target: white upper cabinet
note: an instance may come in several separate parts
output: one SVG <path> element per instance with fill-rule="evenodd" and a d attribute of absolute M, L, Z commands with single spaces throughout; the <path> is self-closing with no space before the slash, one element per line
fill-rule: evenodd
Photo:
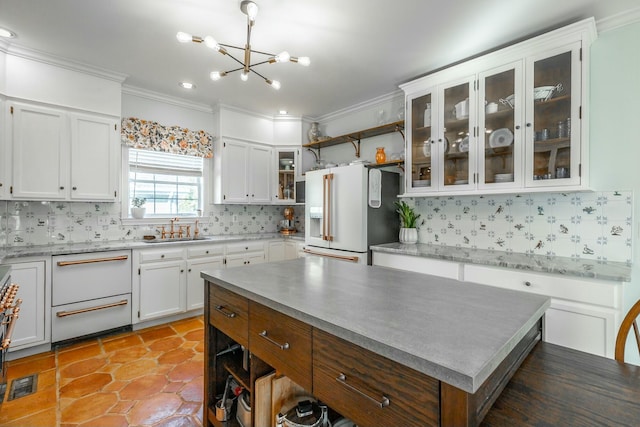
<path fill-rule="evenodd" d="M 586 119 L 588 50 L 596 29 L 593 19 L 588 19 L 426 76 L 401 86 L 405 93 L 407 114 L 406 133 L 406 160 L 405 191 L 407 195 L 494 193 L 520 191 L 558 191 L 588 189 L 588 123 Z"/>
<path fill-rule="evenodd" d="M 119 164 L 118 157 L 118 119 L 95 115 L 70 113 L 62 109 L 52 108 L 16 102 L 8 102 L 10 131 L 9 142 L 6 147 L 11 153 L 11 172 L 10 195 L 13 199 L 42 200 L 116 201 L 118 184 L 117 177 Z"/>
<path fill-rule="evenodd" d="M 214 159 L 214 203 L 224 204 L 245 203 L 267 204 L 271 202 L 272 159 L 273 151 L 272 147 L 225 138 L 223 142 L 218 145 Z"/>
<path fill-rule="evenodd" d="M 83 114 L 70 114 L 71 138 L 71 188 L 70 197 L 74 200 L 100 200 L 111 201 L 116 199 L 118 186 L 119 146 L 119 127 L 116 120 Z"/>
<path fill-rule="evenodd" d="M 11 194 L 14 199 L 41 200 L 64 200 L 68 192 L 69 150 L 68 137 L 68 129 L 64 111 L 26 104 L 10 102 L 8 106 L 10 111 L 11 129 L 10 145 L 12 160 L 11 165 L 12 171 Z"/>
<path fill-rule="evenodd" d="M 6 146 L 6 138 L 8 137 L 5 124 L 6 122 L 5 105 L 5 101 L 0 98 L 0 175 L 0 200 L 3 200 L 9 197 L 10 167 L 11 162 L 8 156 L 8 150 Z"/>

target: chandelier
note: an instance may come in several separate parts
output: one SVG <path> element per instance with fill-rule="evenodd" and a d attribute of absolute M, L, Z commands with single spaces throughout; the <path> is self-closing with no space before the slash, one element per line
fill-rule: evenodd
<path fill-rule="evenodd" d="M 250 73 L 253 72 L 274 88 L 279 90 L 281 86 L 280 81 L 268 79 L 257 71 L 252 67 L 268 63 L 285 62 L 293 62 L 305 66 L 309 66 L 310 62 L 309 57 L 293 57 L 286 51 L 276 54 L 252 50 L 251 47 L 251 31 L 254 24 L 258 11 L 258 7 L 255 2 L 248 0 L 242 0 L 240 4 L 240 9 L 247 17 L 247 39 L 244 48 L 236 46 L 219 43 L 211 36 L 201 37 L 192 35 L 182 32 L 178 32 L 176 36 L 179 42 L 184 43 L 192 42 L 197 43 L 203 43 L 208 47 L 224 55 L 228 56 L 240 65 L 240 67 L 226 71 L 214 71 L 210 73 L 211 80 L 216 81 L 229 74 L 241 70 L 240 77 L 243 81 L 247 81 Z M 235 57 L 225 48 L 235 49 L 243 51 L 244 56 L 243 61 Z M 251 64 L 251 53 L 262 55 L 267 57 L 267 59 Z"/>

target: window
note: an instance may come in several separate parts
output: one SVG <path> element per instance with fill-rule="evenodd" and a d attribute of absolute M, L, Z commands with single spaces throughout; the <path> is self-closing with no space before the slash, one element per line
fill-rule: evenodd
<path fill-rule="evenodd" d="M 135 197 L 146 199 L 146 217 L 191 216 L 196 216 L 203 206 L 203 158 L 198 157 L 129 148 L 128 159 L 129 168 L 128 187 L 129 201 Z"/>

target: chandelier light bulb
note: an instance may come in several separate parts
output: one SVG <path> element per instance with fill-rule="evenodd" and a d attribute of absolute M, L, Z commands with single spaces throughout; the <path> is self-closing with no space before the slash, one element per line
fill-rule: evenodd
<path fill-rule="evenodd" d="M 266 79 L 265 81 L 275 89 L 278 90 L 282 87 L 281 86 L 280 82 L 276 80 L 272 80 Z"/>
<path fill-rule="evenodd" d="M 310 58 L 308 57 L 301 57 L 297 58 L 298 65 L 299 64 L 303 66 L 309 66 L 310 64 Z"/>
<path fill-rule="evenodd" d="M 228 73 L 225 72 L 214 71 L 210 73 L 210 79 L 214 81 L 218 81 Z"/>
<path fill-rule="evenodd" d="M 204 38 L 204 42 L 207 47 L 214 50 L 218 51 L 220 50 L 220 46 L 215 39 L 211 36 L 207 36 Z"/>
<path fill-rule="evenodd" d="M 192 35 L 189 34 L 184 32 L 178 32 L 176 35 L 177 40 L 182 43 L 187 43 L 192 41 Z"/>
<path fill-rule="evenodd" d="M 277 62 L 289 62 L 290 58 L 291 58 L 290 54 L 286 51 L 284 51 L 279 54 L 275 56 L 276 63 Z"/>
<path fill-rule="evenodd" d="M 247 15 L 251 21 L 255 21 L 256 18 L 258 13 L 258 7 L 256 3 L 249 1 L 246 6 L 246 11 Z"/>
<path fill-rule="evenodd" d="M 241 80 L 243 81 L 247 81 L 248 79 L 248 73 L 244 71 L 242 71 L 242 73 L 240 75 Z"/>

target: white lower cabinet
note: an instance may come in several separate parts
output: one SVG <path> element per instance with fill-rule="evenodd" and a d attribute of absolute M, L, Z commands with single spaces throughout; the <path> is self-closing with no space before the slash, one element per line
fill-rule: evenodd
<path fill-rule="evenodd" d="M 452 279 L 461 280 L 461 276 L 462 264 L 455 262 L 428 258 L 374 251 L 373 256 L 372 264 L 378 266 L 387 267 L 420 273 L 433 275 Z"/>
<path fill-rule="evenodd" d="M 141 265 L 139 269 L 139 293 L 140 297 L 139 304 L 138 319 L 142 321 L 179 313 L 186 311 L 186 273 L 185 275 L 186 263 L 181 259 L 174 259 L 174 260 L 155 262 Z"/>
<path fill-rule="evenodd" d="M 268 261 L 273 262 L 298 258 L 298 242 L 289 240 L 279 240 L 275 241 L 268 242 Z"/>
<path fill-rule="evenodd" d="M 265 248 L 265 242 L 260 240 L 254 241 L 247 241 L 228 244 L 226 246 L 225 264 L 227 268 L 242 266 L 253 264 L 258 264 L 267 262 L 267 258 Z"/>
<path fill-rule="evenodd" d="M 550 296 L 552 304 L 545 313 L 543 335 L 545 341 L 613 359 L 617 331 L 621 321 L 622 312 L 622 283 L 603 281 L 585 278 L 569 278 L 551 274 L 521 272 L 523 271 L 473 265 L 464 265 L 464 281 Z"/>
<path fill-rule="evenodd" d="M 214 270 L 224 268 L 224 245 L 217 246 L 196 246 L 187 248 L 187 294 L 186 309 L 189 310 L 199 309 L 204 307 L 204 280 L 200 275 L 201 271 Z"/>
<path fill-rule="evenodd" d="M 200 276 L 200 271 L 220 269 L 224 267 L 224 245 L 182 245 L 169 248 L 145 249 L 134 251 L 134 285 L 133 305 L 137 308 L 137 314 L 134 310 L 133 323 L 155 319 L 204 308 L 204 281 Z"/>
<path fill-rule="evenodd" d="M 16 297 L 22 300 L 19 316 L 14 331 L 9 351 L 16 351 L 50 342 L 49 311 L 50 304 L 48 299 L 51 295 L 47 295 L 45 260 L 32 262 L 16 263 L 11 263 L 11 282 L 19 285 L 19 290 Z"/>

